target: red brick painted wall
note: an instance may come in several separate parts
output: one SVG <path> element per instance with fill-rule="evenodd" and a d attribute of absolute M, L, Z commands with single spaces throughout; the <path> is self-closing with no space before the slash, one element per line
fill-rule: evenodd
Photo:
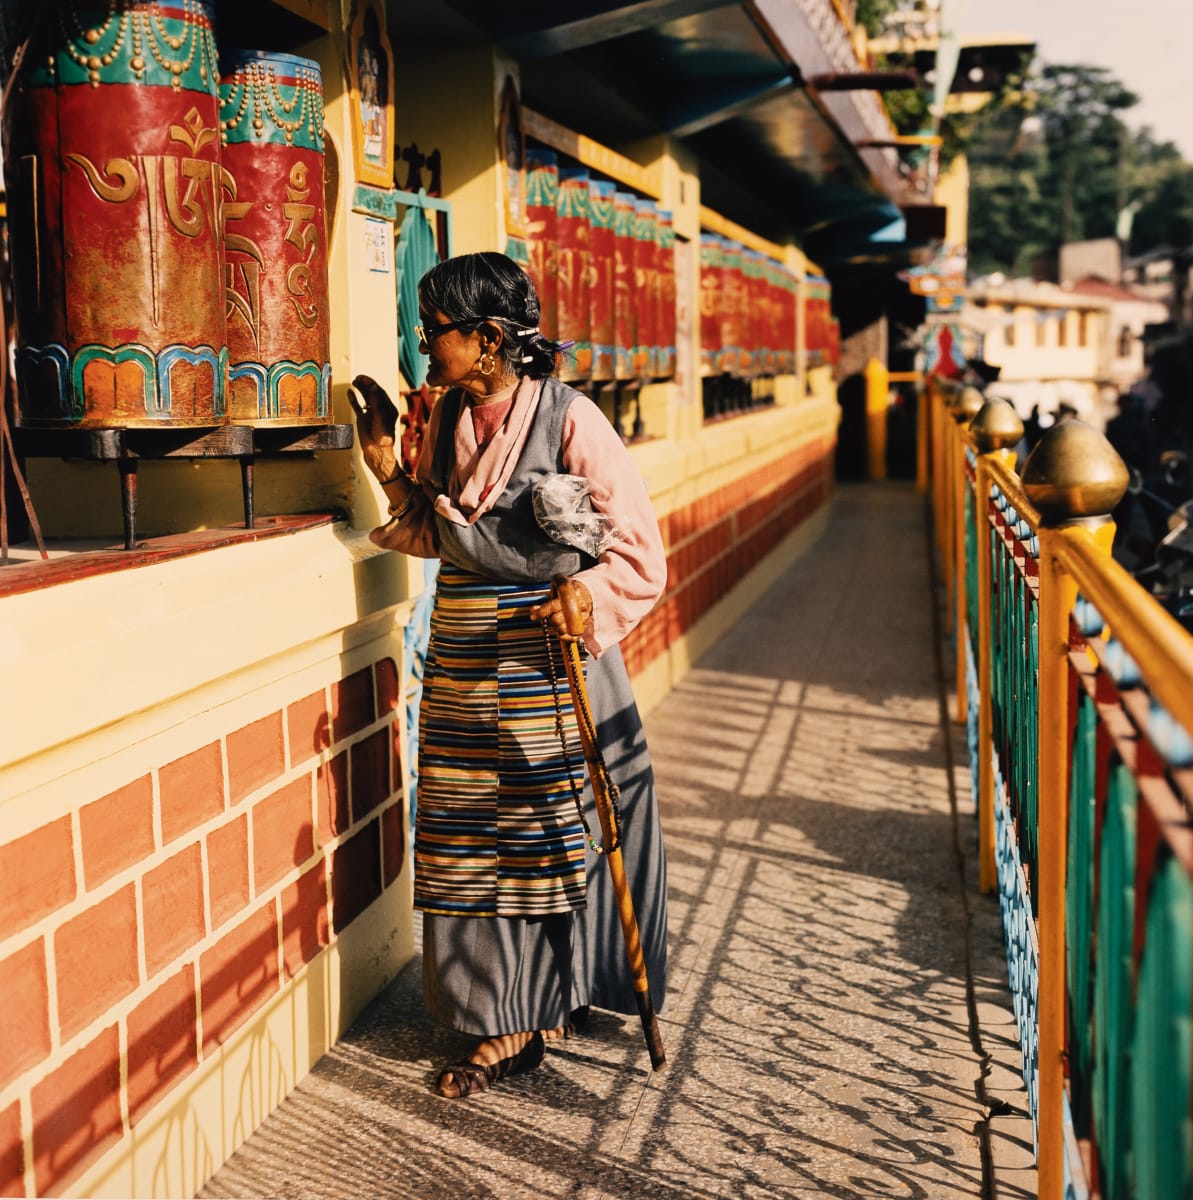
<path fill-rule="evenodd" d="M 630 676 L 646 668 L 725 596 L 779 544 L 827 501 L 833 488 L 833 440 L 823 439 L 806 445 L 668 514 L 660 521 L 668 559 L 668 584 L 662 600 L 621 645 Z"/>
<path fill-rule="evenodd" d="M 159 764 L 113 793 L 80 797 L 78 808 L 0 846 L 0 1138 L 0 1196 L 42 1195 L 60 1190 L 106 1150 L 127 1136 L 151 1107 L 190 1074 L 399 877 L 406 853 L 397 672 L 393 660 L 385 658 L 224 734 L 183 757 Z M 32 1166 L 33 1190 L 26 1191 L 26 1161 Z"/>

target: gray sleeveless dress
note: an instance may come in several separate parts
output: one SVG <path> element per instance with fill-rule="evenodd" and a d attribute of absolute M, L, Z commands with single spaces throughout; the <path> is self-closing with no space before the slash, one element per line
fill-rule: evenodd
<path fill-rule="evenodd" d="M 420 715 L 420 787 L 415 838 L 416 906 L 423 910 L 423 977 L 425 1002 L 434 1019 L 461 1032 L 485 1036 L 559 1026 L 583 1004 L 625 1013 L 637 1011 L 607 865 L 587 846 L 579 868 L 583 837 L 558 759 L 543 737 L 520 742 L 517 727 L 548 729 L 552 695 L 544 639 L 525 613 L 546 596 L 554 574 L 574 574 L 594 562 L 580 551 L 551 541 L 538 527 L 531 506 L 531 487 L 545 474 L 564 471 L 560 438 L 567 409 L 578 393 L 559 381 L 547 378 L 522 455 L 501 498 L 470 527 L 437 518 L 442 564 L 435 605 Z M 586 665 L 588 691 L 604 757 L 620 790 L 624 857 L 656 1011 L 663 1007 L 666 982 L 666 868 L 651 766 L 640 719 L 620 652 L 613 646 Z M 431 475 L 441 489 L 452 468 L 453 435 L 463 396 L 447 395 Z M 589 824 L 599 838 L 599 826 L 586 777 L 582 794 Z M 571 745 L 571 766 L 577 785 L 585 773 L 578 740 Z M 533 849 L 535 867 L 526 866 L 525 849 Z M 561 666 L 557 688 L 568 697 Z"/>

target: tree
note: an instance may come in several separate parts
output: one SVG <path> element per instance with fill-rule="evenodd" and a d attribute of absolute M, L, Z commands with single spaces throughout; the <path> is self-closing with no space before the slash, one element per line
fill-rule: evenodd
<path fill-rule="evenodd" d="M 857 25 L 865 28 L 868 34 L 873 37 L 877 35 L 882 31 L 885 18 L 898 8 L 898 0 L 858 0 L 854 19 Z"/>
<path fill-rule="evenodd" d="M 1035 257 L 1054 254 L 1064 242 L 1116 236 L 1123 231 L 1120 214 L 1134 214 L 1128 247 L 1135 253 L 1160 245 L 1187 246 L 1193 235 L 1193 170 L 1171 143 L 1157 143 L 1147 129 L 1133 134 L 1123 119 L 1138 99 L 1104 67 L 1079 65 L 1045 65 L 1028 78 L 1020 94 L 1003 111 L 981 118 L 970 148 L 970 261 L 973 271 L 1027 274 Z"/>
<path fill-rule="evenodd" d="M 1128 203 L 1132 216 L 1129 235 L 1129 251 L 1138 254 L 1160 247 L 1186 247 L 1193 244 L 1193 166 L 1184 160 L 1173 142 L 1155 142 L 1150 130 L 1145 128 L 1135 134 L 1130 147 L 1127 169 Z"/>
<path fill-rule="evenodd" d="M 1123 201 L 1121 174 L 1127 131 L 1119 114 L 1138 103 L 1138 97 L 1113 78 L 1107 68 L 1091 66 L 1045 66 L 1030 90 L 1044 127 L 1045 144 L 1049 151 L 1044 160 L 1043 191 L 1057 205 L 1059 243 L 1114 235 L 1118 213 Z"/>

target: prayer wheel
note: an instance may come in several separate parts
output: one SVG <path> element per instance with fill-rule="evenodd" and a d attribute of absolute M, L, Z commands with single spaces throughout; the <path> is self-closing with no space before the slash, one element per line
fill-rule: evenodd
<path fill-rule="evenodd" d="M 744 289 L 744 280 L 742 274 L 742 245 L 730 239 L 723 239 L 721 248 L 720 295 L 720 347 L 718 355 L 718 369 L 721 374 L 741 375 L 742 324 Z"/>
<path fill-rule="evenodd" d="M 589 378 L 592 366 L 591 318 L 588 291 L 591 285 L 589 239 L 590 227 L 589 174 L 586 168 L 564 166 L 560 168 L 556 224 L 557 248 L 557 311 L 559 336 L 574 343 L 561 366 L 560 377 L 566 380 Z"/>
<path fill-rule="evenodd" d="M 657 332 L 658 298 L 658 269 L 657 204 L 651 199 L 637 198 L 635 205 L 633 260 L 634 293 L 636 313 L 636 341 L 633 353 L 633 374 L 640 379 L 648 379 L 658 375 L 659 351 Z"/>
<path fill-rule="evenodd" d="M 700 324 L 701 346 L 701 376 L 711 376 L 720 373 L 722 285 L 724 239 L 715 234 L 702 233 L 700 251 Z"/>
<path fill-rule="evenodd" d="M 742 252 L 742 284 L 740 314 L 741 341 L 739 359 L 739 373 L 746 378 L 753 378 L 762 374 L 762 322 L 764 315 L 764 301 L 761 288 L 762 272 L 762 255 L 745 247 Z"/>
<path fill-rule="evenodd" d="M 589 236 L 589 257 L 591 285 L 588 290 L 591 341 L 592 345 L 591 379 L 605 381 L 614 379 L 615 310 L 614 305 L 615 271 L 615 183 L 593 180 L 589 186 L 590 221 Z"/>
<path fill-rule="evenodd" d="M 27 53 L 6 112 L 4 156 L 19 342 L 16 353 L 20 425 L 28 427 L 103 428 L 221 425 L 224 418 L 227 365 L 222 268 L 222 202 L 216 59 L 212 25 L 213 5 L 202 0 L 123 0 L 118 4 L 63 0 Z"/>
<path fill-rule="evenodd" d="M 617 380 L 631 380 L 634 376 L 633 362 L 637 325 L 636 294 L 634 276 L 634 233 L 636 197 L 634 193 L 617 191 L 614 198 L 614 373 Z"/>
<path fill-rule="evenodd" d="M 228 419 L 233 424 L 272 425 L 326 424 L 329 412 L 330 365 L 327 242 L 324 200 L 323 102 L 321 72 L 314 60 L 278 53 L 236 51 L 221 56 L 220 97 L 220 133 L 223 144 L 227 328 L 230 361 Z"/>
<path fill-rule="evenodd" d="M 675 375 L 677 351 L 677 285 L 675 259 L 675 235 L 672 212 L 660 208 L 657 213 L 658 225 L 657 273 L 658 285 L 657 337 L 659 349 L 657 375 L 661 378 L 671 378 Z"/>
<path fill-rule="evenodd" d="M 535 284 L 541 307 L 540 328 L 544 336 L 554 340 L 558 335 L 558 270 L 557 209 L 559 189 L 559 171 L 557 155 L 552 151 L 532 147 L 527 149 L 527 212 L 529 272 Z"/>

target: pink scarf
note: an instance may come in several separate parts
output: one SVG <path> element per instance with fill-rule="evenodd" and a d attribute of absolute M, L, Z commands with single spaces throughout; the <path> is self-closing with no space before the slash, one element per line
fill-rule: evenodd
<path fill-rule="evenodd" d="M 505 490 L 523 450 L 537 409 L 541 392 L 541 381 L 523 377 L 517 386 L 506 421 L 482 450 L 479 446 L 468 402 L 461 405 L 454 433 L 455 466 L 445 492 L 439 494 L 435 501 L 435 511 L 457 525 L 471 525 L 489 510 Z"/>

